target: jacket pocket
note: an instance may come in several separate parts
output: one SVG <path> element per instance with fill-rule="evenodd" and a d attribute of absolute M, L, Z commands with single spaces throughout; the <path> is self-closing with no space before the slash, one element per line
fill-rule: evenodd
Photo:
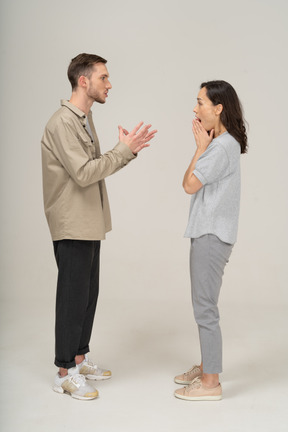
<path fill-rule="evenodd" d="M 95 148 L 94 144 L 88 134 L 85 134 L 83 130 L 83 133 L 78 133 L 78 135 L 77 137 L 80 144 L 89 157 L 90 160 L 95 159 L 96 155 Z"/>

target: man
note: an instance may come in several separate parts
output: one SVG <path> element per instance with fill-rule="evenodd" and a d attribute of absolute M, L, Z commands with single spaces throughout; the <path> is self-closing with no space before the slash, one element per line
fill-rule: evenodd
<path fill-rule="evenodd" d="M 105 59 L 96 55 L 83 53 L 72 59 L 68 69 L 68 77 L 72 87 L 72 95 L 69 101 L 61 101 L 61 107 L 48 122 L 42 140 L 43 189 L 45 212 L 53 242 L 58 271 L 55 336 L 56 336 L 55 365 L 60 368 L 56 376 L 53 388 L 56 392 L 69 394 L 75 398 L 84 400 L 93 399 L 98 396 L 97 390 L 87 383 L 86 379 L 107 379 L 111 377 L 111 372 L 97 367 L 87 356 L 97 302 L 99 285 L 99 265 L 100 243 L 111 228 L 110 210 L 104 178 L 114 173 L 128 164 L 144 148 L 149 146 L 148 142 L 155 136 L 156 130 L 150 131 L 151 125 L 145 125 L 141 122 L 130 133 L 119 125 L 119 143 L 110 151 L 101 155 L 97 136 L 92 119 L 91 107 L 94 102 L 104 104 L 112 87 L 110 82 Z"/>

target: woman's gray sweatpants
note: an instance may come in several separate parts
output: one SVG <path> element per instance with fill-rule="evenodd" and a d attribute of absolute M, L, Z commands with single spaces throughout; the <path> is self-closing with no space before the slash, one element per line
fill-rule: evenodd
<path fill-rule="evenodd" d="M 208 234 L 197 238 L 191 239 L 190 262 L 190 269 L 192 298 L 195 320 L 198 325 L 202 360 L 204 373 L 222 373 L 222 338 L 219 323 L 219 313 L 217 305 L 225 266 L 228 261 L 232 251 L 233 245 L 223 242 L 216 236 L 212 234 Z"/>

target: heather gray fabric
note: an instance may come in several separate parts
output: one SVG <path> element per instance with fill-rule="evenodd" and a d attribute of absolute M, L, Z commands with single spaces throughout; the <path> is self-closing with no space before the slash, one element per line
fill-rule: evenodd
<path fill-rule="evenodd" d="M 214 235 L 208 234 L 199 238 L 191 239 L 190 260 L 190 268 L 192 299 L 195 319 L 198 326 L 203 366 L 203 373 L 222 373 L 222 338 L 219 323 L 219 313 L 217 305 L 225 266 L 232 252 L 233 245 L 225 243 Z"/>
<path fill-rule="evenodd" d="M 194 174 L 201 182 L 203 186 L 197 193 L 192 195 L 190 208 L 189 219 L 185 234 L 185 237 L 192 238 L 196 238 L 206 234 L 214 234 L 224 242 L 232 244 L 236 243 L 238 224 L 240 197 L 240 145 L 227 131 L 211 142 L 206 151 L 201 155 L 196 164 Z"/>

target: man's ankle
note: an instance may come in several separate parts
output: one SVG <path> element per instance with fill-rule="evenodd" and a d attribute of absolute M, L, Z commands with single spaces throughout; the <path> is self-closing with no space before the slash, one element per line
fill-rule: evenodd
<path fill-rule="evenodd" d="M 66 377 L 64 376 L 68 375 L 68 369 L 63 368 L 59 368 L 59 374 L 61 378 Z"/>
<path fill-rule="evenodd" d="M 83 362 L 85 358 L 85 356 L 83 355 L 78 355 L 76 356 L 75 357 L 75 361 L 76 365 L 77 365 Z"/>

